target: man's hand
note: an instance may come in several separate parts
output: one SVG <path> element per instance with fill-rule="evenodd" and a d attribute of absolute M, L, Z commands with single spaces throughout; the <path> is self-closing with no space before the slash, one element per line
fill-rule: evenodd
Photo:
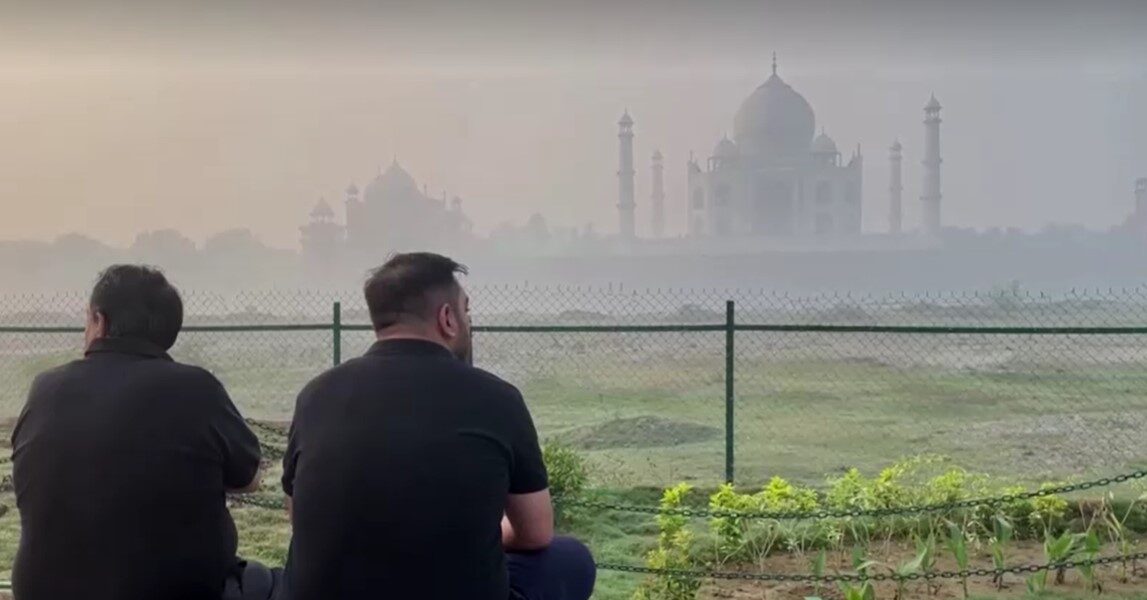
<path fill-rule="evenodd" d="M 553 524 L 554 518 L 551 497 L 548 489 L 528 494 L 512 494 L 507 497 L 506 509 L 502 524 L 502 539 L 504 549 L 526 551 L 543 549 L 549 546 L 554 536 Z"/>

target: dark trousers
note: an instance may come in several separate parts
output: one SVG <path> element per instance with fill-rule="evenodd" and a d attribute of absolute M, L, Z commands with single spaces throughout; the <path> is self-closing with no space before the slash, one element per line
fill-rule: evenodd
<path fill-rule="evenodd" d="M 596 578 L 596 567 L 593 557 L 586 546 L 571 537 L 556 537 L 548 548 L 534 552 L 516 552 L 507 554 L 507 564 L 512 598 L 518 600 L 588 600 L 593 591 Z"/>

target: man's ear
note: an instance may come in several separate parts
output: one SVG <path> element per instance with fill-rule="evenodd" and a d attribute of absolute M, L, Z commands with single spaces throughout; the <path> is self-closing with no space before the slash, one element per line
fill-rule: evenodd
<path fill-rule="evenodd" d="M 86 317 L 86 321 L 84 329 L 84 334 L 85 348 L 89 348 L 92 343 L 97 340 L 106 337 L 108 326 L 106 315 L 89 307 Z"/>
<path fill-rule="evenodd" d="M 107 334 L 107 328 L 108 322 L 105 314 L 97 310 L 90 310 L 90 317 L 92 330 L 96 337 L 105 337 Z"/>
<path fill-rule="evenodd" d="M 459 316 L 450 303 L 446 301 L 439 309 L 437 315 L 437 322 L 440 333 L 445 339 L 453 339 L 459 335 Z"/>

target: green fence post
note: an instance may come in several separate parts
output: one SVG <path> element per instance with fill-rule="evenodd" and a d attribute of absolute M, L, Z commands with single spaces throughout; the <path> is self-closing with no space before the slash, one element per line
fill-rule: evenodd
<path fill-rule="evenodd" d="M 342 333 L 341 314 L 341 302 L 335 301 L 333 304 L 332 329 L 333 366 L 338 366 L 341 362 L 341 337 Z"/>
<path fill-rule="evenodd" d="M 725 369 L 725 427 L 726 437 L 725 460 L 725 479 L 727 483 L 734 483 L 735 452 L 734 435 L 734 350 L 735 322 L 735 306 L 733 300 L 728 300 L 726 306 L 726 317 L 725 332 L 726 336 Z"/>

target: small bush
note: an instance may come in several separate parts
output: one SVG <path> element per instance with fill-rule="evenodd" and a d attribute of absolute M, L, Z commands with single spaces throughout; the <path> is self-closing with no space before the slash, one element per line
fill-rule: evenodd
<path fill-rule="evenodd" d="M 646 566 L 656 569 L 687 570 L 695 567 L 692 555 L 694 540 L 692 531 L 688 529 L 688 517 L 663 512 L 658 517 L 659 534 L 658 546 L 646 555 Z M 645 580 L 633 596 L 633 600 L 695 600 L 702 583 L 698 578 L 686 575 L 667 574 L 653 577 Z M 660 506 L 662 510 L 675 509 L 681 507 L 692 488 L 689 484 L 682 483 L 664 491 Z"/>
<path fill-rule="evenodd" d="M 554 498 L 573 497 L 579 496 L 585 489 L 588 479 L 588 469 L 584 458 L 573 449 L 556 442 L 548 442 L 542 448 L 543 458 L 549 478 L 549 489 Z M 555 516 L 559 523 L 567 522 L 572 516 L 569 508 L 563 508 L 561 501 L 555 503 Z"/>
<path fill-rule="evenodd" d="M 584 458 L 573 449 L 557 442 L 548 442 L 542 447 L 543 458 L 549 478 L 549 487 L 552 495 L 556 497 L 567 496 L 576 496 L 582 493 L 588 481 L 588 470 Z"/>

